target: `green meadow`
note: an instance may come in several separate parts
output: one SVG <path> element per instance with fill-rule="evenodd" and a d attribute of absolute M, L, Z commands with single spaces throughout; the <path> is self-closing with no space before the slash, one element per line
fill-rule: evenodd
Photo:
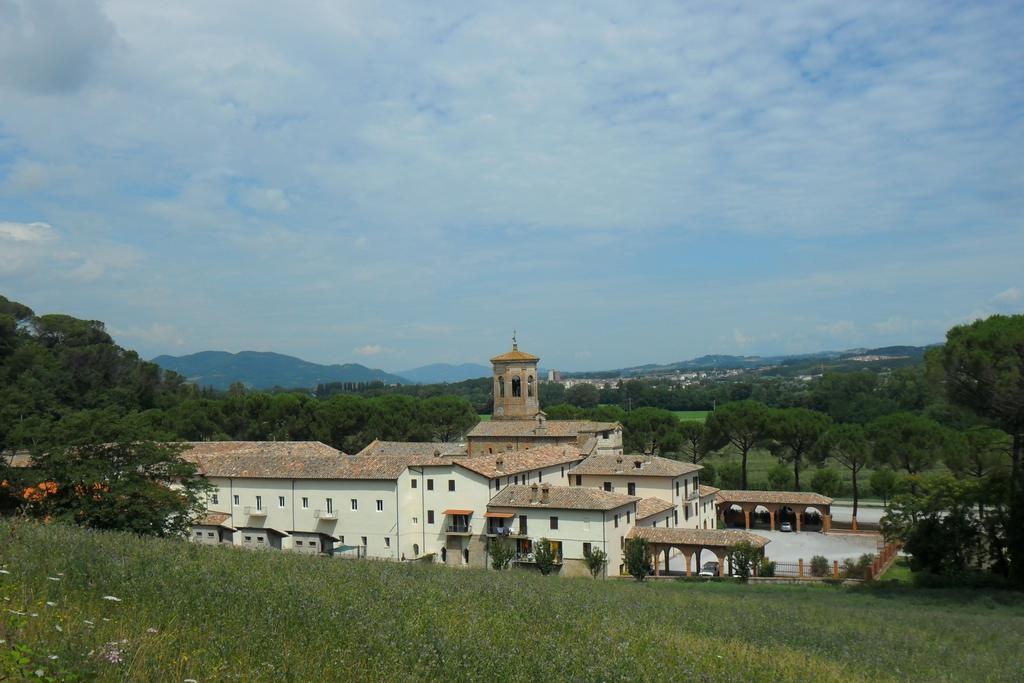
<path fill-rule="evenodd" d="M 38 676 L 80 680 L 195 681 L 436 680 L 580 680 L 911 681 L 1020 680 L 1020 635 L 1024 630 L 1024 599 L 1019 594 L 915 589 L 897 584 L 881 588 L 734 584 L 673 581 L 636 583 L 630 580 L 561 579 L 520 571 L 459 570 L 421 564 L 335 559 L 194 545 L 184 542 L 4 520 L 0 522 L 0 680 Z"/>

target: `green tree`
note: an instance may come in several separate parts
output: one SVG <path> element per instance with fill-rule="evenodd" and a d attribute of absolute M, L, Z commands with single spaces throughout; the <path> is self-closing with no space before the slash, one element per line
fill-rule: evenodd
<path fill-rule="evenodd" d="M 592 548 L 589 552 L 585 553 L 584 560 L 589 571 L 594 579 L 598 578 L 602 573 L 607 563 L 607 553 L 598 548 Z"/>
<path fill-rule="evenodd" d="M 843 424 L 832 427 L 822 438 L 821 454 L 832 459 L 850 472 L 851 476 L 853 502 L 852 517 L 855 523 L 857 517 L 859 498 L 858 476 L 860 472 L 872 459 L 871 447 L 862 427 L 855 424 Z"/>
<path fill-rule="evenodd" d="M 867 426 L 866 431 L 867 438 L 871 441 L 875 462 L 906 471 L 910 478 L 910 486 L 914 488 L 916 476 L 934 466 L 942 457 L 950 440 L 947 430 L 937 423 L 925 417 L 904 412 L 887 415 L 876 419 Z"/>
<path fill-rule="evenodd" d="M 763 404 L 749 399 L 725 404 L 716 409 L 707 419 L 708 441 L 710 446 L 717 449 L 731 444 L 741 455 L 741 473 L 740 488 L 744 490 L 748 488 L 747 468 L 749 452 L 755 447 L 765 442 L 769 435 L 769 409 Z"/>
<path fill-rule="evenodd" d="M 488 552 L 491 558 L 491 565 L 494 570 L 500 571 L 507 568 L 515 554 L 515 551 L 510 542 L 497 538 L 492 538 L 488 544 Z"/>
<path fill-rule="evenodd" d="M 789 491 L 794 490 L 794 476 L 789 467 L 781 463 L 777 463 L 768 470 L 768 482 L 770 490 L 781 491 Z"/>
<path fill-rule="evenodd" d="M 627 539 L 625 544 L 624 555 L 624 562 L 627 572 L 638 581 L 643 581 L 652 570 L 651 559 L 651 553 L 648 542 L 644 539 L 638 538 L 636 539 Z"/>
<path fill-rule="evenodd" d="M 144 535 L 163 536 L 183 536 L 190 533 L 193 518 L 205 511 L 205 497 L 210 487 L 207 481 L 198 474 L 195 464 L 181 458 L 181 445 L 126 438 L 117 442 L 76 444 L 61 448 L 51 448 L 33 455 L 33 473 L 42 480 L 55 482 L 57 490 L 37 507 L 38 514 L 50 515 L 84 526 L 100 529 L 130 531 Z"/>
<path fill-rule="evenodd" d="M 813 451 L 822 436 L 832 424 L 831 418 L 824 413 L 804 408 L 787 408 L 771 412 L 770 432 L 772 453 L 784 461 L 791 463 L 793 467 L 794 490 L 800 491 L 800 474 L 802 463 Z"/>
<path fill-rule="evenodd" d="M 547 538 L 542 538 L 537 544 L 534 550 L 535 563 L 542 575 L 548 575 L 553 569 L 558 558 L 557 558 L 551 543 Z"/>
<path fill-rule="evenodd" d="M 872 492 L 883 500 L 883 505 L 886 505 L 888 501 L 896 492 L 899 484 L 898 477 L 895 471 L 889 468 L 881 468 L 874 471 L 870 476 L 869 483 Z"/>
<path fill-rule="evenodd" d="M 840 495 L 843 489 L 843 483 L 841 473 L 830 467 L 824 467 L 815 471 L 811 479 L 811 488 L 816 492 L 829 497 L 836 497 Z"/>
<path fill-rule="evenodd" d="M 586 383 L 582 383 L 574 385 L 565 391 L 565 401 L 572 405 L 582 408 L 593 408 L 597 406 L 599 401 L 599 390 L 596 386 Z"/>
<path fill-rule="evenodd" d="M 685 459 L 695 464 L 699 463 L 705 459 L 709 452 L 707 440 L 707 433 L 704 423 L 696 420 L 680 420 L 678 426 L 681 453 Z"/>
<path fill-rule="evenodd" d="M 909 555 L 911 567 L 914 571 L 927 571 L 937 574 L 959 574 L 981 564 L 985 550 L 983 539 L 983 526 L 974 509 L 980 485 L 974 481 L 958 480 L 948 474 L 934 477 L 923 481 L 919 493 L 896 495 L 882 520 L 882 532 L 888 540 L 900 541 Z"/>
<path fill-rule="evenodd" d="M 672 412 L 664 409 L 645 407 L 627 413 L 623 426 L 624 449 L 628 452 L 638 452 L 657 455 L 663 455 L 677 451 L 680 444 L 679 421 Z"/>
<path fill-rule="evenodd" d="M 762 558 L 762 549 L 746 540 L 727 547 L 727 555 L 730 567 L 732 571 L 741 581 L 746 582 L 752 574 L 755 568 L 760 562 Z"/>
<path fill-rule="evenodd" d="M 429 425 L 433 439 L 446 442 L 455 440 L 462 437 L 479 421 L 479 417 L 469 402 L 464 398 L 453 396 L 438 396 L 425 399 L 422 403 L 421 408 L 425 419 Z"/>
<path fill-rule="evenodd" d="M 742 477 L 741 468 L 739 463 L 734 461 L 725 461 L 718 466 L 717 471 L 717 486 L 723 489 L 736 490 L 741 487 Z M 701 476 L 701 480 L 706 482 L 702 471 Z"/>
<path fill-rule="evenodd" d="M 982 321 L 955 327 L 948 331 L 945 345 L 938 351 L 928 356 L 929 365 L 940 365 L 943 371 L 945 391 L 951 402 L 970 409 L 1011 436 L 1010 518 L 1008 544 L 1012 578 L 1018 584 L 1024 584 L 1024 476 L 1021 461 L 1024 444 L 1024 315 L 996 315 Z"/>
<path fill-rule="evenodd" d="M 978 479 L 985 479 L 995 474 L 1009 472 L 1011 463 L 1011 438 L 1004 432 L 997 429 L 981 427 L 964 431 L 962 440 L 957 441 L 954 447 L 948 449 L 945 455 L 945 464 L 957 476 L 962 478 L 971 477 Z"/>

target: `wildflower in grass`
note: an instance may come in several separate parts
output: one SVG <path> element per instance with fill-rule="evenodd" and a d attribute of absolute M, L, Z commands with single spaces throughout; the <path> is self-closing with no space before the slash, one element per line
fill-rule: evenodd
<path fill-rule="evenodd" d="M 47 579 L 51 581 L 59 582 L 61 579 L 57 577 L 52 577 L 48 576 Z"/>
<path fill-rule="evenodd" d="M 151 628 L 147 628 L 147 633 L 151 633 L 154 634 L 158 633 L 158 630 L 156 628 L 150 627 Z"/>
<path fill-rule="evenodd" d="M 55 660 L 59 659 L 59 656 L 55 655 L 49 655 L 48 659 L 53 660 Z"/>
<path fill-rule="evenodd" d="M 51 601 L 47 601 L 45 604 L 48 606 L 53 607 L 57 606 L 56 605 L 56 603 Z"/>
<path fill-rule="evenodd" d="M 58 624 L 56 626 L 55 624 L 55 629 L 59 632 L 63 632 L 63 628 Z"/>
<path fill-rule="evenodd" d="M 104 645 L 99 654 L 100 658 L 112 664 L 118 664 L 122 662 L 124 658 L 124 653 L 117 641 L 111 641 Z"/>
<path fill-rule="evenodd" d="M 123 601 L 119 598 L 111 595 L 107 595 L 102 598 L 103 599 L 109 601 L 115 602 L 119 602 Z"/>
<path fill-rule="evenodd" d="M 0 574 L 10 574 L 11 572 L 5 569 L 0 569 Z"/>

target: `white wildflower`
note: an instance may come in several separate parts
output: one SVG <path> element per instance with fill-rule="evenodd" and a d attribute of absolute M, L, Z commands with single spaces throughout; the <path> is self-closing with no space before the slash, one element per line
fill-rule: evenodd
<path fill-rule="evenodd" d="M 56 603 L 51 601 L 46 601 L 46 605 L 51 607 L 55 607 L 56 605 Z"/>
<path fill-rule="evenodd" d="M 0 569 L 0 574 L 10 574 L 11 572 L 5 569 Z"/>
<path fill-rule="evenodd" d="M 63 632 L 63 628 L 58 624 L 56 626 L 55 624 L 55 629 L 59 632 Z"/>
<path fill-rule="evenodd" d="M 45 674 L 44 670 L 42 669 L 37 669 L 34 673 L 34 675 L 38 678 L 42 678 Z"/>
<path fill-rule="evenodd" d="M 158 633 L 158 630 L 156 628 L 150 627 L 151 628 L 147 628 L 147 633 L 151 633 L 154 634 Z"/>
<path fill-rule="evenodd" d="M 83 622 L 91 626 L 94 625 L 94 622 L 90 620 L 86 619 Z"/>
<path fill-rule="evenodd" d="M 48 658 L 51 660 L 56 660 L 60 658 L 56 655 L 50 655 Z"/>
<path fill-rule="evenodd" d="M 52 577 L 48 576 L 47 579 L 52 581 L 59 582 L 61 579 L 57 577 Z"/>
<path fill-rule="evenodd" d="M 111 595 L 107 595 L 102 597 L 102 599 L 114 602 L 119 602 L 123 601 L 119 598 Z"/>

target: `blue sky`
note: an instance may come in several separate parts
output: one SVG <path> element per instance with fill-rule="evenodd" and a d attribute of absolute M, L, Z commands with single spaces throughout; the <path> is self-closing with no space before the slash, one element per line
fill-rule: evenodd
<path fill-rule="evenodd" d="M 319 362 L 359 362 L 396 371 L 431 362 L 481 361 L 508 346 L 511 331 L 550 368 L 589 369 L 678 360 L 706 353 L 762 354 L 939 341 L 949 326 L 991 313 L 1024 311 L 1024 12 L 1014 2 L 560 3 L 304 3 L 0 0 L 0 292 L 37 310 L 104 320 L 118 341 L 148 357 L 210 349 L 279 351 Z"/>

